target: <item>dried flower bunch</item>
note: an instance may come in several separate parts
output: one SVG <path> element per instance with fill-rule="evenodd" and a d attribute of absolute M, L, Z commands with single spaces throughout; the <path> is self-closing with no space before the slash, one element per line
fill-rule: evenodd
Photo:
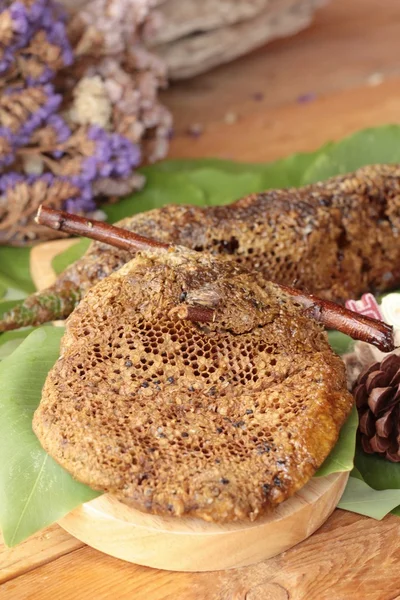
<path fill-rule="evenodd" d="M 114 0 L 94 0 L 69 20 L 64 10 L 51 0 L 24 0 L 13 2 L 0 0 L 0 170 L 0 242 L 17 245 L 55 236 L 32 221 L 38 207 L 42 202 L 77 213 L 93 213 L 97 208 L 96 200 L 124 195 L 143 186 L 143 177 L 134 171 L 143 159 L 153 161 L 163 157 L 167 151 L 171 122 L 170 114 L 157 100 L 158 89 L 166 82 L 163 63 L 141 46 L 141 30 L 152 4 L 148 1 Z"/>

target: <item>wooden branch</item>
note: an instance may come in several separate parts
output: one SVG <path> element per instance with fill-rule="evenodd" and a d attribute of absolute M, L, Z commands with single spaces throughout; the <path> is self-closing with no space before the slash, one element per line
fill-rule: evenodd
<path fill-rule="evenodd" d="M 183 320 L 190 320 L 196 322 L 201 322 L 205 323 L 210 322 L 214 322 L 216 317 L 216 312 L 212 308 L 196 305 L 189 305 L 183 304 L 173 308 L 169 313 L 170 316 L 176 317 Z"/>
<path fill-rule="evenodd" d="M 375 346 L 383 352 L 389 352 L 395 350 L 393 334 L 393 328 L 389 325 L 383 322 L 366 316 L 347 309 L 333 302 L 321 299 L 311 294 L 307 294 L 299 290 L 285 286 L 279 286 L 295 300 L 305 308 L 308 315 L 314 319 L 320 322 L 328 329 L 334 329 L 346 334 L 356 340 L 360 340 L 371 344 Z"/>
<path fill-rule="evenodd" d="M 354 339 L 364 341 L 374 345 L 384 352 L 389 352 L 394 350 L 393 328 L 385 323 L 356 313 L 334 303 L 286 286 L 279 287 L 302 306 L 310 317 L 320 322 L 328 329 L 335 329 L 348 335 Z M 155 248 L 162 250 L 172 247 L 168 244 L 159 242 L 155 240 L 141 236 L 130 231 L 97 221 L 83 218 L 64 212 L 51 209 L 42 205 L 39 210 L 36 218 L 36 222 L 54 229 L 86 237 L 100 241 L 121 249 L 135 252 Z M 199 309 L 204 311 L 202 307 L 182 306 L 177 318 L 185 318 L 205 322 L 214 320 L 215 313 L 204 314 L 200 315 Z"/>
<path fill-rule="evenodd" d="M 41 205 L 38 210 L 35 220 L 38 224 L 46 226 L 52 229 L 86 237 L 105 243 L 123 250 L 137 252 L 135 251 L 148 250 L 154 248 L 166 249 L 171 246 L 165 243 L 159 242 L 153 239 L 144 237 L 121 228 L 110 225 L 106 223 L 81 217 L 65 212 L 57 210 Z"/>

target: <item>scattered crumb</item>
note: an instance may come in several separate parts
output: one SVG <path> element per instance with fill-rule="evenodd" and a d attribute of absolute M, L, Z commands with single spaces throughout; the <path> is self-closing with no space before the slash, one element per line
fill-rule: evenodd
<path fill-rule="evenodd" d="M 188 135 L 195 138 L 199 137 L 203 134 L 204 130 L 204 125 L 200 123 L 193 123 L 188 127 L 187 132 Z"/>
<path fill-rule="evenodd" d="M 376 72 L 372 74 L 367 78 L 367 84 L 370 86 L 376 86 L 380 85 L 384 81 L 384 77 L 383 73 L 377 72 Z"/>
<path fill-rule="evenodd" d="M 237 122 L 238 118 L 238 116 L 236 113 L 232 112 L 227 112 L 224 117 L 224 119 L 225 123 L 229 124 L 233 124 Z"/>
<path fill-rule="evenodd" d="M 297 101 L 300 104 L 304 104 L 315 101 L 317 97 L 316 93 L 314 92 L 308 92 L 298 96 Z"/>
<path fill-rule="evenodd" d="M 264 93 L 260 92 L 256 92 L 252 94 L 252 99 L 259 102 L 263 100 L 264 98 Z"/>

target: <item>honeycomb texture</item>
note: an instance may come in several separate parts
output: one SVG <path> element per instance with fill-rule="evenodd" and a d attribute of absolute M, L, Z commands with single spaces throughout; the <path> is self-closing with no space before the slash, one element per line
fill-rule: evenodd
<path fill-rule="evenodd" d="M 400 284 L 400 165 L 376 165 L 362 168 L 351 174 L 337 177 L 298 189 L 272 190 L 249 196 L 229 205 L 205 207 L 170 205 L 125 219 L 118 224 L 143 235 L 188 247 L 192 249 L 231 256 L 237 263 L 259 273 L 266 279 L 312 292 L 326 299 L 343 302 L 347 299 L 359 297 L 362 293 L 388 290 Z M 100 278 L 119 268 L 132 257 L 129 253 L 113 249 L 103 244 L 95 242 L 84 257 L 63 274 L 54 288 L 59 291 L 71 284 L 80 288 L 83 294 Z"/>
<path fill-rule="evenodd" d="M 344 364 L 330 349 L 326 335 L 318 325 L 301 314 L 301 309 L 272 282 L 260 289 L 255 277 L 230 260 L 177 247 L 169 251 L 151 251 L 139 254 L 117 272 L 93 286 L 69 318 L 61 347 L 61 357 L 49 374 L 33 422 L 34 430 L 46 451 L 78 480 L 104 491 L 141 510 L 163 515 L 191 515 L 218 522 L 255 518 L 288 497 L 307 482 L 332 449 L 353 401 L 346 389 Z M 214 320 L 206 324 L 178 319 L 175 308 L 182 306 L 206 306 L 214 310 Z"/>

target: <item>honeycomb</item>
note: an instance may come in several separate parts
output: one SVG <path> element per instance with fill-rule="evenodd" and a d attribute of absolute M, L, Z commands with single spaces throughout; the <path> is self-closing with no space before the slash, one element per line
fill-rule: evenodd
<path fill-rule="evenodd" d="M 41 402 L 34 416 L 34 430 L 46 451 L 78 480 L 111 494 L 134 507 L 157 514 L 179 516 L 188 515 L 219 522 L 257 518 L 304 485 L 330 452 L 353 401 L 346 389 L 344 364 L 331 350 L 321 326 L 306 318 L 293 300 L 272 283 L 264 283 L 262 289 L 252 274 L 228 259 L 175 246 L 171 251 L 144 251 L 111 276 L 94 285 L 69 318 L 61 347 L 61 356 L 47 378 Z M 178 318 L 175 308 L 181 306 L 206 306 L 214 311 L 211 322 L 201 323 Z"/>
<path fill-rule="evenodd" d="M 352 173 L 296 189 L 271 190 L 246 197 L 230 205 L 201 207 L 195 206 L 170 205 L 124 219 L 119 225 L 142 235 L 202 251 L 229 256 L 238 264 L 262 275 L 264 279 L 306 290 L 327 299 L 342 302 L 350 298 L 356 298 L 366 291 L 393 289 L 400 281 L 400 270 L 394 266 L 400 264 L 400 165 L 371 165 Z M 79 287 L 83 293 L 100 278 L 109 274 L 131 258 L 130 254 L 95 242 L 87 254 L 60 277 L 54 289 L 58 292 L 71 282 Z"/>

